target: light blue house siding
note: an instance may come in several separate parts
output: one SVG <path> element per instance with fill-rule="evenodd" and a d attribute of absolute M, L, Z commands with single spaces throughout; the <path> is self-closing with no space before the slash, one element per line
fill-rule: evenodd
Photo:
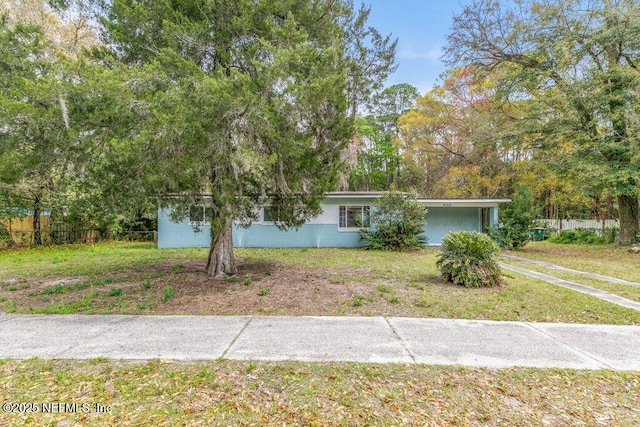
<path fill-rule="evenodd" d="M 428 244 L 440 244 L 448 232 L 453 231 L 466 230 L 471 231 L 482 231 L 481 214 L 481 208 L 459 207 L 430 207 L 427 217 L 427 226 L 425 230 L 425 234 L 428 240 Z"/>
<path fill-rule="evenodd" d="M 359 238 L 358 228 L 340 227 L 340 217 L 341 207 L 371 206 L 380 193 L 330 193 L 323 203 L 323 212 L 296 230 L 281 231 L 270 222 L 264 220 L 262 208 L 258 213 L 260 219 L 247 228 L 234 225 L 233 234 L 234 247 L 357 247 L 362 245 Z M 483 225 L 492 225 L 497 222 L 498 204 L 509 200 L 440 200 L 420 199 L 419 201 L 429 209 L 425 234 L 430 245 L 439 245 L 449 231 L 467 230 L 482 231 Z M 178 223 L 171 221 L 168 211 L 158 210 L 158 248 L 194 247 L 208 247 L 210 243 L 210 228 L 206 223 L 198 226 L 200 232 L 186 219 Z"/>

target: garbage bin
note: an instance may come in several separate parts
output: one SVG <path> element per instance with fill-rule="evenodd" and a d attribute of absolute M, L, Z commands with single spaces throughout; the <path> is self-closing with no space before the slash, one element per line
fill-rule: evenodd
<path fill-rule="evenodd" d="M 532 241 L 543 241 L 545 237 L 545 228 L 533 228 L 530 233 L 530 237 Z"/>

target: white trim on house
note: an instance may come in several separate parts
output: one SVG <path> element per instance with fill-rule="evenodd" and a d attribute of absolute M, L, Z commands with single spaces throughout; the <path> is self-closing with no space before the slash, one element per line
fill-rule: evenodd
<path fill-rule="evenodd" d="M 366 229 L 370 226 L 371 214 L 371 204 L 365 204 L 358 205 L 352 204 L 346 204 L 344 205 L 340 204 L 338 208 L 338 232 L 348 232 L 359 231 L 364 228 Z M 353 212 L 353 208 L 359 210 L 359 216 L 362 218 L 363 226 L 349 226 L 349 213 Z M 366 216 L 366 226 L 364 220 Z M 343 209 L 344 211 L 344 217 L 343 214 Z"/>
<path fill-rule="evenodd" d="M 507 203 L 511 202 L 511 199 L 417 199 L 417 202 L 427 207 L 496 207 L 502 203 Z"/>
<path fill-rule="evenodd" d="M 388 192 L 356 192 L 343 191 L 339 192 L 333 192 L 325 193 L 325 198 L 339 199 L 340 198 L 348 198 L 352 199 L 363 198 L 369 199 L 373 198 L 377 198 L 381 196 L 390 193 Z"/>
<path fill-rule="evenodd" d="M 187 222 L 190 226 L 195 227 L 207 226 L 211 225 L 211 220 L 207 218 L 207 214 L 209 210 L 212 210 L 212 208 L 203 203 L 194 204 L 189 207 L 188 217 L 187 218 Z M 191 216 L 193 208 L 201 208 L 202 212 L 201 221 L 196 221 L 192 220 L 192 216 Z"/>

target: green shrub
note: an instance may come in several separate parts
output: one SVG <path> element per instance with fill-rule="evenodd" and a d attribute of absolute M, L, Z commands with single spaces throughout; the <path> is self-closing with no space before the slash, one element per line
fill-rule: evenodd
<path fill-rule="evenodd" d="M 437 265 L 440 269 L 443 280 L 467 287 L 486 287 L 499 286 L 501 282 L 501 272 L 497 260 L 500 250 L 488 235 L 470 231 L 449 232 L 442 243 L 442 253 L 438 256 Z"/>
<path fill-rule="evenodd" d="M 608 243 L 607 238 L 604 238 L 599 235 L 595 229 L 577 228 L 572 230 L 563 230 L 557 235 L 551 237 L 549 241 L 553 243 L 566 244 L 603 244 Z M 608 237 L 611 238 L 610 243 L 614 242 L 616 238 L 616 233 L 614 231 L 608 233 Z M 606 231 L 604 235 L 607 235 Z"/>
<path fill-rule="evenodd" d="M 539 214 L 539 208 L 535 206 L 531 189 L 527 187 L 520 187 L 514 194 L 511 202 L 499 211 L 499 222 L 497 226 L 489 228 L 489 233 L 492 239 L 499 245 L 504 248 L 517 249 L 523 248 L 530 240 L 530 230 L 537 225 L 535 220 Z"/>
<path fill-rule="evenodd" d="M 8 230 L 6 228 L 1 222 L 0 225 L 0 248 L 9 247 L 13 246 L 14 242 L 12 237 Z"/>
<path fill-rule="evenodd" d="M 619 227 L 605 227 L 603 231 L 603 235 L 604 243 L 607 244 L 612 244 L 617 242 L 618 237 L 620 233 L 620 231 Z"/>
<path fill-rule="evenodd" d="M 394 250 L 398 251 L 419 249 L 426 245 L 427 240 L 423 233 L 426 222 L 427 209 L 421 205 L 413 198 L 409 198 L 402 192 L 392 191 L 379 198 L 374 204 L 370 222 L 370 229 L 363 229 L 360 233 L 360 238 L 368 249 L 381 250 Z"/>

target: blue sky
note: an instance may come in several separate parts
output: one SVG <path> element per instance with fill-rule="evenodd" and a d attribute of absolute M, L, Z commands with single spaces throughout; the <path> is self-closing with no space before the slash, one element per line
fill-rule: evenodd
<path fill-rule="evenodd" d="M 452 17 L 461 12 L 465 4 L 470 4 L 472 0 L 364 0 L 364 3 L 372 6 L 369 24 L 376 28 L 384 35 L 391 33 L 394 38 L 399 38 L 396 59 L 399 69 L 386 81 L 386 86 L 402 83 L 408 83 L 418 88 L 421 94 L 428 92 L 438 80 L 438 76 L 446 69 L 439 58 L 452 24 Z"/>

